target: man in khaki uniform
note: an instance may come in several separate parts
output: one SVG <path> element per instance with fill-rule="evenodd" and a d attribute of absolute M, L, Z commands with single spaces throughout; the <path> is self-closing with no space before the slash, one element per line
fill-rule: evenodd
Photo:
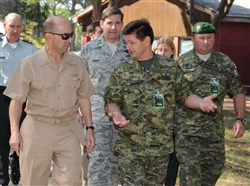
<path fill-rule="evenodd" d="M 46 42 L 45 46 L 36 53 L 23 60 L 10 83 L 7 87 L 4 93 L 12 99 L 10 105 L 10 114 L 11 132 L 10 145 L 20 156 L 20 167 L 23 185 L 48 185 L 48 177 L 52 160 L 53 160 L 52 185 L 81 185 L 81 159 L 80 142 L 85 145 L 82 126 L 78 125 L 75 116 L 79 106 L 80 108 L 87 131 L 87 150 L 90 151 L 94 148 L 95 142 L 92 122 L 91 109 L 89 97 L 94 94 L 93 87 L 82 58 L 68 51 L 69 46 L 72 41 L 73 32 L 70 22 L 61 17 L 53 16 L 47 19 L 44 23 L 44 34 Z M 27 114 L 19 132 L 19 121 L 21 113 L 22 103 L 27 100 L 27 105 L 25 110 Z"/>

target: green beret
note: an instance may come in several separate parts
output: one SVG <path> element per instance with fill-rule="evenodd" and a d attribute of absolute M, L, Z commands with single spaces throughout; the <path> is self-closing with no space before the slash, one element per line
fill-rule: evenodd
<path fill-rule="evenodd" d="M 214 26 L 212 24 L 205 22 L 198 22 L 196 23 L 195 23 L 193 27 L 192 34 L 204 34 L 215 33 L 215 31 L 216 31 Z"/>

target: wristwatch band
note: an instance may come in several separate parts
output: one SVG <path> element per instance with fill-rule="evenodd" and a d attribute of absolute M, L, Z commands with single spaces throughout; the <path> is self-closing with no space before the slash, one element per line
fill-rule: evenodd
<path fill-rule="evenodd" d="M 238 120 L 242 122 L 242 124 L 246 126 L 246 122 L 247 123 L 245 119 L 243 118 L 239 118 L 241 117 L 237 118 L 234 120 Z"/>
<path fill-rule="evenodd" d="M 92 126 L 86 126 L 86 130 L 90 129 L 94 130 L 94 127 Z"/>

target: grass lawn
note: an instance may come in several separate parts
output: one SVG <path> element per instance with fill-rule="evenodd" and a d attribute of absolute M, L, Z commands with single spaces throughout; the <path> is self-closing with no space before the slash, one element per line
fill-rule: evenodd
<path fill-rule="evenodd" d="M 250 186 L 250 96 L 247 99 L 247 110 L 246 115 L 247 125 L 244 136 L 242 138 L 236 139 L 234 138 L 231 130 L 233 121 L 235 120 L 235 116 L 232 105 L 232 100 L 225 99 L 224 110 L 225 132 L 226 133 L 225 138 L 226 158 L 225 167 L 222 175 L 215 186 Z M 178 178 L 177 181 L 176 186 L 179 186 L 178 182 Z"/>
<path fill-rule="evenodd" d="M 243 137 L 239 139 L 235 139 L 232 134 L 231 127 L 233 122 L 235 118 L 234 112 L 228 110 L 223 112 L 225 112 L 224 116 L 226 127 L 226 134 L 225 138 L 226 150 L 226 161 L 224 170 L 222 175 L 218 181 L 216 185 L 217 186 L 250 186 L 250 124 L 250 109 L 248 106 L 246 118 L 248 121 L 247 127 L 245 133 Z"/>

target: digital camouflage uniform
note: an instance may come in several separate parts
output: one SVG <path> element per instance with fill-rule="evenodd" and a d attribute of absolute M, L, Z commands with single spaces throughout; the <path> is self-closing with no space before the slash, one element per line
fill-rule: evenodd
<path fill-rule="evenodd" d="M 154 54 L 150 71 L 145 69 L 135 60 L 131 60 L 121 64 L 114 70 L 111 76 L 109 85 L 106 91 L 105 98 L 107 103 L 115 103 L 120 106 L 123 114 L 127 120 L 130 120 L 130 124 L 124 128 L 118 128 L 118 138 L 116 142 L 115 151 L 119 155 L 118 168 L 118 174 L 122 185 L 151 186 L 158 185 L 162 185 L 166 175 L 168 155 L 173 152 L 172 127 L 175 104 L 176 99 L 183 103 L 185 99 L 186 87 L 183 81 L 184 77 L 180 74 L 176 72 L 177 68 L 175 61 L 158 56 Z M 158 91 L 164 95 L 165 103 L 165 109 L 154 108 L 153 103 L 153 96 Z"/>
<path fill-rule="evenodd" d="M 216 112 L 205 113 L 199 110 L 192 110 L 177 104 L 176 115 L 176 125 L 177 129 L 176 142 L 176 146 L 177 156 L 180 163 L 180 182 L 181 186 L 210 186 L 215 185 L 217 180 L 222 173 L 225 159 L 224 136 L 223 105 L 223 101 L 226 94 L 231 98 L 238 93 L 244 93 L 244 90 L 241 84 L 239 75 L 236 70 L 236 66 L 228 56 L 217 51 L 214 51 L 206 62 L 200 59 L 193 49 L 179 57 L 177 62 L 181 68 L 186 80 L 190 85 L 191 92 L 202 98 L 210 95 L 210 83 L 213 77 L 219 82 L 220 88 L 220 93 L 217 98 L 213 100 L 218 107 Z"/>
<path fill-rule="evenodd" d="M 104 186 L 117 185 L 117 158 L 113 155 L 114 136 L 116 132 L 113 124 L 105 113 L 104 104 L 104 98 L 103 98 L 105 89 L 108 83 L 109 78 L 113 68 L 123 61 L 127 60 L 129 57 L 128 51 L 127 53 L 125 42 L 121 36 L 116 50 L 114 54 L 112 54 L 111 50 L 105 41 L 103 35 L 98 38 L 89 42 L 82 48 L 81 52 L 81 56 L 86 60 L 89 73 L 96 92 L 91 98 L 91 105 L 92 109 L 93 123 L 95 130 L 96 145 L 94 149 L 90 154 L 90 160 L 88 170 L 88 186 Z"/>

